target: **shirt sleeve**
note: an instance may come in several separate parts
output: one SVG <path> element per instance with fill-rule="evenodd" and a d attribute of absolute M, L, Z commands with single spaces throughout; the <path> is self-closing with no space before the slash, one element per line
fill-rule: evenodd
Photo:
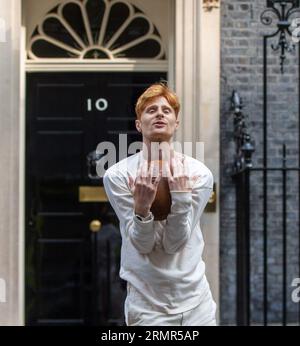
<path fill-rule="evenodd" d="M 199 176 L 194 185 L 192 191 L 188 192 L 179 192 L 171 191 L 171 195 L 172 201 L 171 210 L 167 218 L 165 229 L 163 235 L 162 242 L 165 252 L 169 254 L 174 254 L 182 249 L 190 238 L 192 231 L 200 220 L 200 218 L 213 190 L 213 176 L 209 169 L 208 172 L 205 176 Z"/>
<path fill-rule="evenodd" d="M 155 244 L 154 220 L 153 216 L 149 221 L 142 222 L 135 217 L 134 212 L 134 200 L 131 192 L 125 181 L 125 177 L 123 177 L 119 174 L 107 171 L 104 176 L 103 181 L 104 187 L 110 203 L 118 217 L 122 234 L 122 237 L 125 237 L 129 239 L 137 250 L 142 254 L 147 254 L 151 252 Z"/>

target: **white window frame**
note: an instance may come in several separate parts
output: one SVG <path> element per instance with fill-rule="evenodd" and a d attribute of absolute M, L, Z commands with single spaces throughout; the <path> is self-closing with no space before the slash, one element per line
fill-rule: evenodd
<path fill-rule="evenodd" d="M 175 0 L 164 0 L 169 2 L 170 13 L 169 14 L 170 18 L 169 37 L 167 44 L 164 43 L 161 37 L 161 44 L 163 48 L 167 47 L 164 52 L 168 58 L 163 60 L 153 58 L 145 59 L 124 58 L 120 59 L 116 58 L 108 59 L 100 59 L 66 58 L 38 58 L 33 56 L 29 50 L 31 39 L 28 43 L 27 52 L 31 57 L 30 59 L 26 58 L 25 65 L 26 72 L 88 72 L 98 71 L 131 72 L 167 72 L 171 79 L 173 79 L 173 70 L 170 69 L 170 65 L 174 60 L 174 51 L 173 53 L 174 42 Z M 121 0 L 116 0 L 112 3 L 120 2 L 129 3 L 129 1 Z M 49 16 L 48 14 L 41 19 L 40 23 L 43 23 L 43 20 Z M 69 2 L 77 2 L 75 0 Z M 148 18 L 149 23 L 152 22 Z"/>

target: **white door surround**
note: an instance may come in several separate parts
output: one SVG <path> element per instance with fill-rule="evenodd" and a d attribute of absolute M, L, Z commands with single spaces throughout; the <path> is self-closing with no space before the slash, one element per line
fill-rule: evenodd
<path fill-rule="evenodd" d="M 33 10 L 35 6 L 38 13 L 45 13 L 46 3 L 55 4 L 57 0 L 38 1 L 32 0 L 12 0 L 8 1 L 0 1 L 0 13 L 6 24 L 6 43 L 0 43 L 0 53 L 1 57 L 0 70 L 3 82 L 0 82 L 0 99 L 8 101 L 0 104 L 1 130 L 1 149 L 2 166 L 0 183 L 1 187 L 0 212 L 2 221 L 0 227 L 0 278 L 4 279 L 6 284 L 6 303 L 0 303 L 0 325 L 23 325 L 25 320 L 24 313 L 24 212 L 25 205 L 24 196 L 25 186 L 24 182 L 25 116 L 25 98 L 24 81 L 26 72 L 43 71 L 91 70 L 124 69 L 134 71 L 144 69 L 169 72 L 170 85 L 174 87 L 181 101 L 182 107 L 180 118 L 182 127 L 176 139 L 180 141 L 204 142 L 205 164 L 212 170 L 217 186 L 217 197 L 219 186 L 219 95 L 220 73 L 220 9 L 204 12 L 201 0 L 169 0 L 166 7 L 170 16 L 163 30 L 158 23 L 155 14 L 161 13 L 161 4 L 167 1 L 155 0 L 133 0 L 155 23 L 159 29 L 167 52 L 167 60 L 153 63 L 144 61 L 144 66 L 137 64 L 133 61 L 98 64 L 91 60 L 89 64 L 73 62 L 70 64 L 53 61 L 49 64 L 40 61 L 36 64 L 25 59 L 25 43 L 21 47 L 22 28 L 21 17 L 26 28 L 27 42 L 34 26 L 38 22 Z M 205 252 L 207 274 L 215 300 L 219 303 L 219 201 L 217 201 L 217 213 L 205 213 L 202 219 L 202 229 L 206 245 Z"/>

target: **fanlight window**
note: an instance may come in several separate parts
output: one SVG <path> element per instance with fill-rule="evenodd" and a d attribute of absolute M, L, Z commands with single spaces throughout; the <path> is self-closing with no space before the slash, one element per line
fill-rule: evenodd
<path fill-rule="evenodd" d="M 132 4 L 122 0 L 72 0 L 58 5 L 54 8 L 44 17 L 42 22 L 37 26 L 31 38 L 29 48 L 28 55 L 29 59 L 69 58 L 74 59 L 119 59 L 123 58 L 146 59 L 165 59 L 165 55 L 160 35 L 157 29 L 144 13 Z"/>

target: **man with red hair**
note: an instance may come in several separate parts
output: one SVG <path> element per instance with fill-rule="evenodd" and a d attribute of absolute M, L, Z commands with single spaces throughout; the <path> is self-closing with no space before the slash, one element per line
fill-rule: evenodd
<path fill-rule="evenodd" d="M 174 151 L 172 147 L 172 140 L 175 132 L 179 125 L 178 115 L 180 106 L 177 96 L 165 84 L 157 83 L 149 87 L 139 98 L 136 105 L 136 127 L 143 137 L 143 150 L 115 164 L 106 171 L 103 181 L 108 198 L 119 219 L 122 239 L 120 277 L 127 281 L 127 297 L 125 303 L 125 318 L 127 326 L 187 326 L 216 325 L 215 313 L 216 307 L 205 274 L 205 265 L 202 258 L 204 244 L 200 224 L 200 218 L 212 192 L 213 178 L 211 171 L 200 161 Z"/>

